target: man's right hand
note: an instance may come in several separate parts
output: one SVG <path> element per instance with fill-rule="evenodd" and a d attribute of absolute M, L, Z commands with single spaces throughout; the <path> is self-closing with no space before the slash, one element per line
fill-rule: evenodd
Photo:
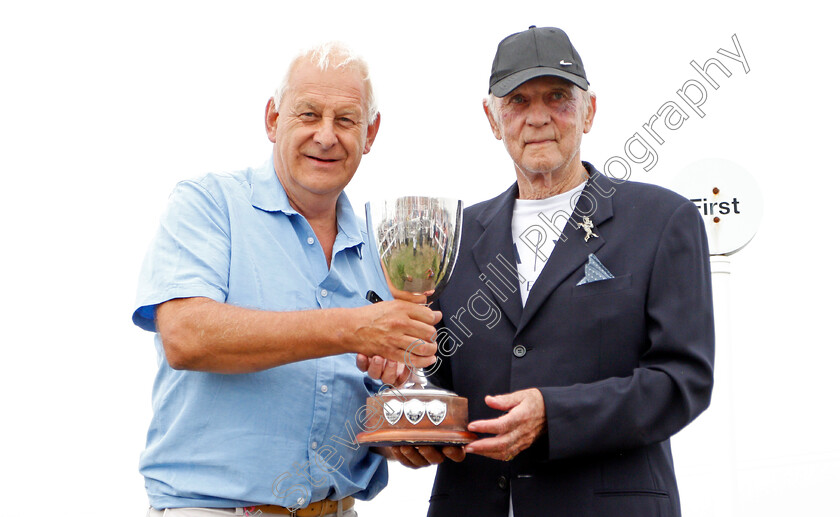
<path fill-rule="evenodd" d="M 362 354 L 369 357 L 380 356 L 385 359 L 404 363 L 415 368 L 427 367 L 434 364 L 437 347 L 434 338 L 436 330 L 434 325 L 441 320 L 442 314 L 438 311 L 433 311 L 427 307 L 406 301 L 395 300 L 373 304 L 350 310 L 349 315 L 354 319 L 351 327 L 355 330 L 349 335 L 341 336 L 347 341 L 345 345 L 348 351 Z"/>

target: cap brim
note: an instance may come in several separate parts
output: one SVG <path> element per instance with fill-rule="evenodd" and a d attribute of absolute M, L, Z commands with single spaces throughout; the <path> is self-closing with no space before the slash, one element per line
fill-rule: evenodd
<path fill-rule="evenodd" d="M 553 76 L 561 78 L 571 82 L 583 90 L 588 90 L 588 81 L 581 77 L 555 68 L 547 67 L 535 67 L 512 74 L 499 81 L 490 88 L 491 93 L 497 97 L 504 97 L 519 86 L 527 81 L 537 77 L 546 76 Z"/>

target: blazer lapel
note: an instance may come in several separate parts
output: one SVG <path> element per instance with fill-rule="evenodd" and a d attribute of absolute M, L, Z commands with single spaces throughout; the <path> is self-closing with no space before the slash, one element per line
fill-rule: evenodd
<path fill-rule="evenodd" d="M 565 241 L 559 240 L 533 287 L 526 302 L 518 328 L 517 335 L 521 332 L 552 292 L 575 271 L 588 260 L 588 254 L 594 253 L 604 245 L 606 239 L 598 230 L 598 226 L 613 216 L 612 198 L 603 196 L 599 192 L 613 192 L 611 183 L 593 168 L 590 172 L 590 178 L 579 199 L 572 217 L 567 223 L 562 233 L 566 237 Z M 592 237 L 585 242 L 585 231 L 577 226 L 587 214 L 595 226 L 593 230 L 599 237 Z"/>
<path fill-rule="evenodd" d="M 511 224 L 514 202 L 518 194 L 518 187 L 515 183 L 508 190 L 491 201 L 477 217 L 477 222 L 484 228 L 472 248 L 473 257 L 481 273 L 479 280 L 484 283 L 514 327 L 518 326 L 522 313 L 522 306 L 519 282 L 512 240 Z"/>

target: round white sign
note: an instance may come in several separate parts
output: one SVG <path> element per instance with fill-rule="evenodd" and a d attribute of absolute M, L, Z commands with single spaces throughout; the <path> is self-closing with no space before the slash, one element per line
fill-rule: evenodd
<path fill-rule="evenodd" d="M 738 251 L 748 244 L 757 232 L 763 212 L 763 199 L 758 184 L 750 173 L 739 165 L 727 160 L 714 158 L 701 160 L 691 164 L 677 174 L 673 181 L 672 189 L 689 199 L 696 205 L 705 222 L 711 255 L 730 255 Z"/>

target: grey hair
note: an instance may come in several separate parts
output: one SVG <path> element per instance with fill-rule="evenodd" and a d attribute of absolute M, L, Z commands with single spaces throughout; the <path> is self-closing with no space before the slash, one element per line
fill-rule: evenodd
<path fill-rule="evenodd" d="M 372 124 L 377 120 L 378 108 L 367 62 L 341 42 L 333 41 L 323 43 L 301 51 L 291 62 L 281 83 L 276 89 L 273 97 L 275 109 L 279 111 L 281 101 L 287 90 L 292 72 L 298 62 L 308 58 L 311 63 L 317 66 L 320 70 L 348 68 L 359 72 L 364 83 L 367 102 L 367 123 Z"/>
<path fill-rule="evenodd" d="M 497 123 L 500 122 L 499 117 L 499 106 L 502 99 L 490 93 L 485 97 L 484 102 L 493 118 Z M 586 106 L 591 109 L 592 97 L 596 93 L 590 88 L 587 90 L 581 90 L 583 99 Z"/>

